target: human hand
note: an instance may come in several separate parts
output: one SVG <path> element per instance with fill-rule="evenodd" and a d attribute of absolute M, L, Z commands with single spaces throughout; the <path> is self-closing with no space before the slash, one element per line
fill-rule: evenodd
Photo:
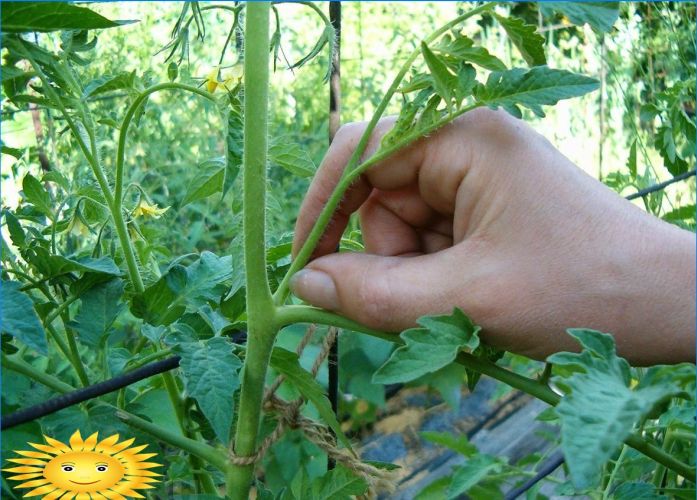
<path fill-rule="evenodd" d="M 479 108 L 369 169 L 346 193 L 307 267 L 295 275 L 290 285 L 297 296 L 317 306 L 337 312 L 374 329 L 398 331 L 414 326 L 418 316 L 449 312 L 457 305 L 483 328 L 483 340 L 496 347 L 540 359 L 556 351 L 577 349 L 565 330 L 570 327 L 588 327 L 614 334 L 620 354 L 639 364 L 695 360 L 695 252 L 694 235 L 650 216 L 583 172 L 529 126 L 505 113 Z M 295 256 L 337 182 L 366 125 L 350 124 L 339 131 L 310 187 L 297 220 L 294 247 Z M 358 209 L 366 252 L 332 254 L 345 228 L 350 214 Z M 381 137 L 392 127 L 393 118 L 380 121 L 365 152 L 366 159 L 378 149 Z"/>

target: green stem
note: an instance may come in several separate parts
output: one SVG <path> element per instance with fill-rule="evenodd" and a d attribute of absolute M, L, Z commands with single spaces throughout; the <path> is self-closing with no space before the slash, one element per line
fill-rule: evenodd
<path fill-rule="evenodd" d="M 663 479 L 665 474 L 665 466 L 659 464 L 654 472 L 652 483 L 658 488 L 662 486 Z M 670 453 L 674 438 L 672 430 L 670 428 L 666 430 L 665 435 L 663 442 L 662 448 L 665 452 Z"/>
<path fill-rule="evenodd" d="M 251 342 L 249 337 L 241 383 L 240 401 L 233 451 L 236 456 L 250 456 L 255 453 L 261 418 L 261 410 L 266 373 L 274 340 L 274 336 L 267 336 Z M 227 484 L 227 492 L 228 498 L 243 500 L 248 498 L 248 492 L 254 478 L 254 465 L 238 465 L 230 464 L 228 471 Z"/>
<path fill-rule="evenodd" d="M 174 82 L 169 82 L 155 85 L 144 90 L 133 102 L 129 107 L 123 119 L 119 132 L 119 138 L 117 150 L 115 183 L 113 201 L 109 204 L 116 230 L 124 255 L 130 278 L 136 292 L 141 294 L 145 289 L 138 267 L 137 261 L 122 212 L 125 147 L 128 129 L 133 119 L 135 113 L 150 95 L 161 90 L 184 90 L 203 97 L 215 103 L 214 97 L 205 91 L 192 86 Z"/>
<path fill-rule="evenodd" d="M 274 308 L 268 281 L 265 256 L 265 212 L 267 153 L 267 133 L 269 66 L 269 28 L 270 2 L 250 2 L 246 8 L 244 71 L 244 151 L 243 155 L 244 257 L 246 276 L 248 341 L 242 376 L 237 426 L 232 451 L 239 456 L 250 456 L 255 453 L 261 418 L 261 407 L 267 368 L 276 333 L 275 327 Z M 242 466 L 230 464 L 226 480 L 228 498 L 244 500 L 248 497 L 254 474 L 254 465 Z"/>
<path fill-rule="evenodd" d="M 50 336 L 56 343 L 59 349 L 68 360 L 72 361 L 71 357 L 70 350 L 67 344 L 56 330 L 51 325 L 47 325 L 46 329 Z"/>
<path fill-rule="evenodd" d="M 195 442 L 199 442 L 192 438 L 190 431 L 186 425 L 187 419 L 185 412 L 185 407 L 175 379 L 171 372 L 164 372 L 161 376 L 163 381 L 176 417 L 180 430 L 185 439 Z M 196 483 L 201 486 L 205 493 L 209 493 L 218 494 L 211 476 L 205 469 L 205 463 L 202 463 L 198 455 L 189 453 L 189 461 L 193 476 Z"/>
<path fill-rule="evenodd" d="M 90 385 L 89 379 L 88 379 L 84 365 L 80 356 L 76 339 L 73 330 L 67 327 L 67 322 L 65 322 L 65 328 L 66 336 L 70 350 L 72 363 L 83 387 Z"/>
<path fill-rule="evenodd" d="M 133 358 L 126 363 L 124 369 L 133 370 L 138 368 L 144 365 L 157 360 L 163 358 L 172 354 L 172 350 L 167 348 L 160 350 L 154 352 L 139 359 Z M 147 341 L 147 337 L 140 337 L 146 339 Z"/>
<path fill-rule="evenodd" d="M 65 107 L 60 97 L 50 84 L 46 76 L 30 54 L 22 48 L 23 53 L 37 73 L 40 78 L 48 96 L 54 101 L 61 111 L 75 139 L 93 171 L 110 211 L 124 254 L 131 281 L 136 291 L 140 293 L 145 290 L 124 220 L 120 209 L 121 203 L 115 204 L 116 199 L 112 194 L 106 175 L 96 156 L 96 144 L 93 130 L 87 130 L 90 141 L 90 147 L 88 147 L 79 131 L 78 127 Z M 80 111 L 86 121 L 85 109 L 80 106 Z M 87 124 L 82 125 L 87 129 Z"/>
<path fill-rule="evenodd" d="M 176 382 L 171 372 L 165 372 L 160 376 L 165 386 L 166 392 L 167 392 L 172 406 L 175 413 L 176 419 L 183 434 L 185 434 L 185 429 L 184 420 L 185 418 L 183 404 Z"/>
<path fill-rule="evenodd" d="M 468 353 L 461 352 L 456 359 L 457 363 L 509 385 L 514 388 L 527 393 L 553 406 L 557 405 L 561 399 L 552 389 L 536 380 L 515 373 L 488 361 L 475 357 Z M 341 327 L 350 330 L 363 333 L 402 345 L 404 341 L 396 334 L 377 332 L 358 323 L 341 317 L 333 313 L 309 306 L 283 306 L 276 309 L 276 319 L 278 327 L 291 323 L 315 323 Z M 693 467 L 680 461 L 660 448 L 648 442 L 637 434 L 631 434 L 624 443 L 660 464 L 676 472 L 693 483 L 695 482 L 695 471 Z"/>
<path fill-rule="evenodd" d="M 625 445 L 623 445 L 618 458 L 616 462 L 614 463 L 612 471 L 608 479 L 607 484 L 605 488 L 602 493 L 602 500 L 606 500 L 609 496 L 611 491 L 612 486 L 614 483 L 616 475 L 622 464 L 624 460 L 628 447 Z"/>
<path fill-rule="evenodd" d="M 343 329 L 365 333 L 378 338 L 399 344 L 404 343 L 397 333 L 387 333 L 368 328 L 359 323 L 326 310 L 311 306 L 301 305 L 287 305 L 278 307 L 275 314 L 276 322 L 275 328 L 278 330 L 285 326 L 297 323 L 316 323 L 335 327 Z"/>
<path fill-rule="evenodd" d="M 217 449 L 202 442 L 191 439 L 184 436 L 168 430 L 122 410 L 117 410 L 116 415 L 119 419 L 131 426 L 140 429 L 173 446 L 184 450 L 210 464 L 223 472 L 226 467 L 226 458 L 224 453 Z"/>
<path fill-rule="evenodd" d="M 421 53 L 421 49 L 416 47 L 405 61 L 372 116 L 344 170 L 341 178 L 335 189 L 314 225 L 311 231 L 283 279 L 274 295 L 275 304 L 280 305 L 284 303 L 287 297 L 290 278 L 308 262 L 312 253 L 330 220 L 343 195 L 355 178 L 368 168 L 429 131 L 421 130 L 396 144 L 394 148 L 386 148 L 356 168 L 366 148 L 371 135 L 393 96 L 412 65 Z M 490 2 L 473 9 L 445 24 L 424 39 L 427 44 L 435 40 L 454 27 L 471 17 L 485 12 L 494 8 L 497 2 Z M 460 112 L 451 114 L 447 119 L 431 129 L 437 128 L 472 108 L 468 107 Z"/>
<path fill-rule="evenodd" d="M 48 330 L 53 330 L 51 323 L 56 317 L 60 316 L 62 320 L 67 341 L 69 351 L 67 355 L 76 372 L 82 386 L 85 387 L 90 384 L 83 361 L 80 355 L 77 342 L 74 331 L 69 326 L 69 316 L 66 309 L 79 298 L 74 295 L 70 295 L 53 311 L 48 315 L 45 321 Z M 55 332 L 54 338 L 59 338 L 59 335 Z"/>
<path fill-rule="evenodd" d="M 3 367 L 25 376 L 28 378 L 40 383 L 61 394 L 74 391 L 74 387 L 52 376 L 41 371 L 20 358 L 13 356 L 9 356 L 3 353 L 2 356 L 2 363 Z"/>
<path fill-rule="evenodd" d="M 51 85 L 43 71 L 28 51 L 22 46 L 20 50 L 22 54 L 30 63 L 42 82 L 42 86 L 45 90 L 47 94 L 56 104 L 60 110 L 70 129 L 73 136 L 93 171 L 107 204 L 111 206 L 113 199 L 106 176 L 101 166 L 84 141 L 75 122 L 72 117 L 68 112 L 60 97 Z"/>

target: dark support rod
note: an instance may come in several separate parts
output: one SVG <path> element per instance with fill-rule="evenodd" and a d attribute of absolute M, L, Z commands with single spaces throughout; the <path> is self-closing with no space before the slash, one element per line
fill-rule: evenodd
<path fill-rule="evenodd" d="M 632 200 L 641 197 L 645 196 L 654 192 L 660 191 L 664 189 L 671 184 L 684 180 L 696 175 L 697 170 L 692 170 L 676 176 L 668 180 L 641 190 L 626 197 L 627 200 Z"/>
<path fill-rule="evenodd" d="M 331 67 L 329 85 L 330 89 L 329 96 L 329 143 L 331 143 L 341 123 L 341 97 L 340 74 L 340 53 L 341 31 L 341 1 L 329 1 L 329 15 L 330 21 L 335 31 L 335 41 L 334 52 L 331 56 Z M 337 335 L 336 341 L 331 346 L 328 358 L 328 396 L 333 412 L 337 415 L 339 396 L 338 392 L 339 382 L 338 351 L 339 339 Z M 327 464 L 328 470 L 335 469 L 335 461 L 328 456 Z"/>
<path fill-rule="evenodd" d="M 34 406 L 10 414 L 2 418 L 1 426 L 3 430 L 31 421 L 71 406 L 109 393 L 126 387 L 134 383 L 160 373 L 179 367 L 180 356 L 174 356 L 160 361 L 154 362 L 108 380 L 53 398 Z"/>

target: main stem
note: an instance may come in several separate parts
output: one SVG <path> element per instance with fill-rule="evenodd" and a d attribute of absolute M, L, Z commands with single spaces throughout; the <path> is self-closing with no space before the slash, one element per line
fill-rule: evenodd
<path fill-rule="evenodd" d="M 247 349 L 243 368 L 237 425 L 232 453 L 237 456 L 250 456 L 255 454 L 261 418 L 262 402 L 266 373 L 275 337 L 275 311 L 269 286 L 266 268 L 265 229 L 265 209 L 267 154 L 267 131 L 269 64 L 269 24 L 270 2 L 249 2 L 246 9 L 244 72 L 244 150 L 243 154 L 244 252 L 246 279 L 247 328 L 248 332 Z M 230 463 L 227 477 L 227 498 L 246 500 L 254 477 L 254 465 L 241 466 Z"/>

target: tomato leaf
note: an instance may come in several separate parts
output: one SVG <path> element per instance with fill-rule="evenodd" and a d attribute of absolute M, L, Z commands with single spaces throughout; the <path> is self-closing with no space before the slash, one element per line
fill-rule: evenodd
<path fill-rule="evenodd" d="M 226 163 L 224 158 L 215 158 L 203 162 L 198 165 L 195 177 L 189 182 L 187 191 L 181 203 L 180 208 L 185 206 L 191 203 L 208 197 L 216 193 L 223 191 L 226 172 Z"/>
<path fill-rule="evenodd" d="M 470 443 L 465 434 L 457 435 L 457 436 L 447 432 L 428 431 L 424 431 L 419 433 L 421 437 L 434 444 L 446 447 L 464 456 L 471 456 L 477 453 L 477 449 L 474 445 Z"/>
<path fill-rule="evenodd" d="M 0 294 L 2 307 L 0 307 L 0 326 L 2 333 L 8 333 L 26 345 L 45 355 L 49 352 L 45 332 L 34 308 L 34 304 L 28 295 L 20 291 L 22 284 L 14 281 L 1 281 L 0 286 Z"/>
<path fill-rule="evenodd" d="M 180 368 L 187 393 L 196 400 L 203 413 L 209 421 L 219 440 L 224 443 L 228 443 L 234 412 L 234 395 L 240 384 L 239 371 L 242 365 L 241 361 L 233 352 L 233 345 L 230 340 L 224 337 L 215 337 L 205 341 L 182 343 L 177 346 L 176 351 L 181 355 Z"/>
<path fill-rule="evenodd" d="M 4 213 L 5 220 L 12 243 L 18 248 L 23 249 L 26 245 L 26 235 L 20 223 L 13 213 L 8 210 L 7 209 Z"/>
<path fill-rule="evenodd" d="M 453 35 L 447 34 L 433 47 L 433 51 L 449 56 L 459 61 L 469 62 L 488 70 L 493 71 L 502 71 L 506 69 L 505 64 L 495 56 L 489 53 L 486 48 L 478 46 L 474 46 L 474 41 L 466 36 L 458 33 Z"/>
<path fill-rule="evenodd" d="M 452 108 L 452 99 L 458 84 L 458 80 L 456 76 L 450 72 L 446 64 L 437 57 L 429 48 L 425 42 L 421 42 L 421 52 L 432 76 L 436 93 L 444 100 L 449 110 Z"/>
<path fill-rule="evenodd" d="M 538 3 L 543 15 L 548 16 L 554 11 L 558 11 L 564 15 L 573 23 L 577 25 L 588 24 L 595 31 L 599 33 L 606 33 L 610 31 L 619 16 L 619 2 L 560 2 L 547 1 Z"/>
<path fill-rule="evenodd" d="M 306 151 L 300 145 L 290 142 L 285 138 L 278 138 L 269 146 L 269 156 L 271 163 L 275 164 L 283 168 L 292 174 L 301 177 L 312 177 L 316 171 L 316 167 Z"/>
<path fill-rule="evenodd" d="M 542 105 L 554 105 L 560 100 L 580 96 L 595 90 L 599 87 L 599 82 L 592 78 L 563 70 L 551 69 L 546 66 L 538 66 L 530 69 L 516 68 L 502 72 L 492 72 L 485 84 L 476 84 L 473 93 L 476 100 L 492 108 L 502 107 L 516 116 L 517 105 L 529 108 L 538 116 L 543 117 L 544 113 L 542 109 Z"/>
<path fill-rule="evenodd" d="M 61 30 L 99 29 L 115 27 L 136 22 L 135 20 L 124 20 L 112 21 L 89 9 L 64 2 L 3 2 L 0 23 L 2 31 L 9 33 L 46 32 Z"/>
<path fill-rule="evenodd" d="M 48 193 L 37 179 L 30 174 L 26 174 L 23 179 L 22 186 L 23 192 L 25 199 L 50 219 L 53 220 L 54 215 L 53 214 L 52 204 Z"/>
<path fill-rule="evenodd" d="M 630 389 L 630 367 L 625 359 L 617 356 L 614 339 L 611 335 L 589 329 L 568 329 L 568 333 L 580 343 L 583 349 L 581 353 L 561 352 L 548 357 L 546 361 L 567 368 L 567 377 L 555 376 L 552 381 L 567 392 L 555 409 L 560 418 L 561 428 L 562 450 L 574 485 L 578 488 L 594 487 L 599 484 L 602 467 L 614 454 L 638 422 L 651 411 L 657 402 L 680 391 L 678 387 L 665 382 Z"/>
<path fill-rule="evenodd" d="M 543 65 L 546 64 L 545 52 L 544 48 L 545 40 L 541 35 L 536 32 L 536 26 L 526 24 L 522 19 L 514 18 L 507 18 L 494 13 L 495 18 L 503 28 L 512 42 L 517 48 L 526 62 L 531 66 Z"/>
<path fill-rule="evenodd" d="M 368 487 L 367 482 L 362 478 L 358 476 L 342 465 L 338 465 L 335 469 L 329 471 L 322 476 L 313 480 L 310 491 L 305 493 L 301 498 L 307 498 L 310 500 L 323 500 L 328 499 L 345 500 L 349 500 L 353 498 L 357 495 L 361 495 L 365 493 Z"/>
<path fill-rule="evenodd" d="M 15 148 L 2 144 L 1 149 L 2 154 L 6 154 L 12 156 L 17 159 L 20 159 L 24 152 L 24 150 L 17 148 Z M 4 72 L 4 68 L 2 71 Z"/>
<path fill-rule="evenodd" d="M 242 164 L 243 148 L 243 124 L 242 103 L 238 94 L 232 91 L 228 96 L 230 106 L 227 111 L 226 130 L 226 169 L 225 178 L 222 196 L 226 194 L 233 185 L 239 173 Z"/>
<path fill-rule="evenodd" d="M 617 485 L 612 494 L 612 500 L 668 500 L 669 497 L 659 494 L 655 485 L 647 483 L 633 482 L 628 482 Z M 690 497 L 694 496 L 694 491 L 687 493 Z"/>
<path fill-rule="evenodd" d="M 501 468 L 501 463 L 497 458 L 490 455 L 482 454 L 478 454 L 460 466 L 453 467 L 452 479 L 448 491 L 448 498 L 453 499 L 458 498 L 485 478 L 489 473 L 496 472 Z"/>
<path fill-rule="evenodd" d="M 177 264 L 172 266 L 158 281 L 146 288 L 145 292 L 134 296 L 131 305 L 131 312 L 136 316 L 155 326 L 170 324 L 179 318 L 188 308 L 193 311 L 211 301 L 218 301 L 226 290 L 226 283 L 233 277 L 232 256 L 219 257 L 210 252 L 202 252 L 199 259 L 187 267 Z"/>
<path fill-rule="evenodd" d="M 454 308 L 452 315 L 434 316 L 426 316 L 419 318 L 416 322 L 422 326 L 406 330 L 399 336 L 404 340 L 405 345 L 398 347 L 387 361 L 376 372 L 373 377 L 373 382 L 384 384 L 407 382 L 426 374 L 434 372 L 453 362 L 460 351 L 465 349 L 470 352 L 475 350 L 480 344 L 478 334 L 481 328 L 473 323 L 459 308 Z"/>
<path fill-rule="evenodd" d="M 337 437 L 347 449 L 352 450 L 350 442 L 343 432 L 338 422 L 324 391 L 318 382 L 306 371 L 299 364 L 298 356 L 294 353 L 278 347 L 273 349 L 270 364 L 275 370 L 284 375 L 286 380 L 298 390 L 300 394 L 314 405 L 323 420 L 334 432 Z"/>
<path fill-rule="evenodd" d="M 41 274 L 46 278 L 53 278 L 65 274 L 74 272 L 91 273 L 96 273 L 115 276 L 120 276 L 122 272 L 110 257 L 91 258 L 93 257 L 73 258 L 50 254 L 48 250 L 42 247 L 34 246 L 26 250 L 26 258 L 36 269 Z"/>
<path fill-rule="evenodd" d="M 118 278 L 93 287 L 81 297 L 81 307 L 74 321 L 74 327 L 80 337 L 81 342 L 91 347 L 99 347 L 102 342 L 108 334 L 116 318 L 124 308 L 124 304 L 121 300 L 124 289 L 124 282 Z"/>
<path fill-rule="evenodd" d="M 135 70 L 131 72 L 121 72 L 113 76 L 103 76 L 89 82 L 85 87 L 83 91 L 83 98 L 101 94 L 116 90 L 129 89 L 133 89 L 135 86 Z"/>
<path fill-rule="evenodd" d="M 664 165 L 673 176 L 677 176 L 688 171 L 688 162 L 679 154 L 675 138 L 678 133 L 674 130 L 671 121 L 660 126 L 656 131 L 654 142 L 655 147 L 658 151 L 664 161 Z"/>
<path fill-rule="evenodd" d="M 630 174 L 632 178 L 636 178 L 637 174 L 637 142 L 635 138 L 630 147 L 630 150 L 627 162 L 627 166 L 629 170 Z"/>

